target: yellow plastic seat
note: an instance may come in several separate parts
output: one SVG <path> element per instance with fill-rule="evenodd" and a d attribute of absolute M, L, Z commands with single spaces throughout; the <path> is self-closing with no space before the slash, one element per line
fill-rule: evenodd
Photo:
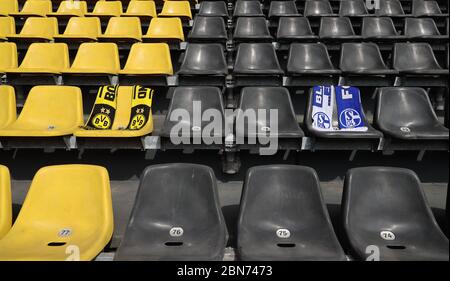
<path fill-rule="evenodd" d="M 12 224 L 12 203 L 10 181 L 10 176 L 8 168 L 5 166 L 0 165 L 0 239 L 5 236 L 10 229 Z M 0 93 L 0 101 L 1 99 L 1 91 Z"/>
<path fill-rule="evenodd" d="M 99 18 L 95 17 L 73 17 L 69 19 L 69 20 L 65 30 L 63 34 L 54 36 L 54 40 L 57 42 L 65 42 L 69 43 L 74 42 L 88 42 L 97 41 L 97 37 L 101 34 L 101 24 Z"/>
<path fill-rule="evenodd" d="M 185 19 L 192 19 L 192 16 L 190 8 L 190 3 L 187 1 L 165 1 L 161 13 L 157 16 L 162 17 L 179 17 Z"/>
<path fill-rule="evenodd" d="M 47 14 L 47 16 L 55 17 L 57 18 L 66 19 L 72 17 L 83 17 L 87 12 L 87 3 L 84 1 L 80 1 L 66 0 L 61 2 L 56 12 L 52 12 Z"/>
<path fill-rule="evenodd" d="M 115 43 L 82 43 L 79 48 L 74 61 L 70 69 L 63 71 L 63 73 L 70 74 L 109 74 L 114 75 L 118 74 L 120 67 L 120 63 L 119 59 L 118 48 Z"/>
<path fill-rule="evenodd" d="M 139 17 L 141 20 L 154 18 L 157 17 L 156 8 L 155 2 L 153 1 L 131 0 L 133 1 L 130 1 L 128 7 L 126 11 L 122 16 L 129 17 Z"/>
<path fill-rule="evenodd" d="M 35 17 L 27 18 L 21 31 L 20 34 L 11 35 L 7 36 L 8 40 L 11 41 L 18 42 L 22 41 L 45 42 L 52 41 L 54 36 L 58 34 L 58 22 L 56 18 L 52 17 L 44 18 Z M 27 0 L 30 1 L 35 1 L 39 2 L 41 0 Z"/>
<path fill-rule="evenodd" d="M 18 63 L 17 50 L 16 44 L 11 42 L 2 42 L 4 43 L 0 43 L 0 73 L 6 73 L 7 70 L 13 68 L 17 68 Z"/>
<path fill-rule="evenodd" d="M 98 41 L 115 42 L 140 42 L 142 39 L 141 22 L 138 17 L 111 17 L 105 32 L 103 35 L 98 36 Z"/>
<path fill-rule="evenodd" d="M 117 101 L 117 107 L 113 124 L 111 130 L 92 130 L 80 129 L 73 134 L 77 137 L 111 137 L 115 138 L 132 137 L 138 137 L 143 136 L 149 134 L 153 131 L 153 122 L 151 110 L 147 122 L 144 127 L 139 130 L 124 130 L 128 125 L 130 121 L 131 111 L 131 105 L 133 90 L 133 86 L 120 86 L 118 90 Z"/>
<path fill-rule="evenodd" d="M 126 63 L 124 68 L 118 74 L 125 75 L 173 75 L 173 71 L 171 59 L 170 52 L 168 45 L 164 43 L 137 43 L 132 46 Z M 148 63 L 142 63 L 144 62 L 150 62 Z"/>
<path fill-rule="evenodd" d="M 0 41 L 5 41 L 7 40 L 7 36 L 10 35 L 15 34 L 16 30 L 15 25 L 15 21 L 13 17 L 0 17 Z"/>
<path fill-rule="evenodd" d="M 20 114 L 16 120 L 9 125 L 0 130 L 0 136 L 7 137 L 52 137 L 70 135 L 83 125 L 83 117 L 82 96 L 81 91 L 78 87 L 66 86 L 36 86 L 31 89 Z"/>
<path fill-rule="evenodd" d="M 94 17 L 106 18 L 113 17 L 117 17 L 121 15 L 123 11 L 122 8 L 122 2 L 120 1 L 97 1 L 95 5 L 93 11 L 94 12 L 89 13 L 89 12 L 85 14 L 85 16 Z"/>
<path fill-rule="evenodd" d="M 184 41 L 184 36 L 181 19 L 175 17 L 173 18 L 156 18 L 152 19 L 148 29 L 147 34 L 143 36 L 143 40 L 147 42 L 157 42 Z"/>
<path fill-rule="evenodd" d="M 113 215 L 110 184 L 107 170 L 101 166 L 87 165 L 60 165 L 41 168 L 34 177 L 27 195 L 16 221 L 6 236 L 0 242 L 0 260 L 15 261 L 23 260 L 27 261 L 44 260 L 62 261 L 69 260 L 93 260 L 104 248 L 111 239 L 113 231 Z"/>
<path fill-rule="evenodd" d="M 67 45 L 64 43 L 34 43 L 29 46 L 27 53 L 19 67 L 6 70 L 7 75 L 10 74 L 61 74 L 61 71 L 69 67 L 69 54 Z"/>
<path fill-rule="evenodd" d="M 1 0 L 0 11 L 0 16 L 7 16 L 12 13 L 17 13 L 19 8 L 17 0 Z"/>
<path fill-rule="evenodd" d="M 19 17 L 46 17 L 47 14 L 52 12 L 52 4 L 50 0 L 38 0 L 40 1 L 32 0 L 27 0 L 23 6 L 21 11 L 20 12 L 16 12 L 10 13 L 10 16 Z"/>
<path fill-rule="evenodd" d="M 16 109 L 15 92 L 13 87 L 8 85 L 0 85 L 0 129 L 5 127 L 9 125 L 16 120 Z M 0 199 L 1 201 L 1 195 Z M 0 193 L 1 194 L 1 189 Z M 1 205 L 0 208 L 1 210 Z M 0 215 L 1 217 L 1 212 Z"/>

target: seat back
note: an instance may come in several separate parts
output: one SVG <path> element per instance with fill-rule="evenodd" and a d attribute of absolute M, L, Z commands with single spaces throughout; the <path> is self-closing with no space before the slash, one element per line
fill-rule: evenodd
<path fill-rule="evenodd" d="M 327 0 L 321 0 L 313 1 L 315 0 L 311 0 L 309 1 L 305 1 L 305 5 L 304 14 L 306 16 L 315 16 L 332 15 L 333 11 L 330 2 Z"/>
<path fill-rule="evenodd" d="M 228 17 L 228 10 L 225 2 L 223 1 L 202 1 L 200 4 L 200 8 L 198 14 L 196 15 L 207 16 L 213 16 Z"/>
<path fill-rule="evenodd" d="M 59 72 L 69 68 L 69 54 L 67 45 L 64 43 L 32 43 L 29 47 L 25 56 L 22 62 L 19 67 L 19 69 L 25 69 L 29 70 L 38 69 L 44 69 Z"/>
<path fill-rule="evenodd" d="M 343 1 L 340 1 L 339 15 L 342 16 L 356 16 L 367 15 L 368 11 L 366 7 L 365 1 L 361 0 L 347 0 Z"/>
<path fill-rule="evenodd" d="M 47 38 L 52 38 L 53 36 L 58 34 L 58 22 L 56 18 L 52 17 L 44 18 L 34 17 L 27 18 L 21 31 L 20 30 L 20 35 L 25 36 L 29 35 L 32 36 L 41 36 Z M 31 2 L 39 2 L 41 1 L 33 1 Z"/>
<path fill-rule="evenodd" d="M 182 23 L 180 19 L 176 17 L 173 18 L 153 18 L 150 23 L 146 36 L 147 36 L 153 39 L 162 39 L 160 40 L 169 39 L 176 39 L 184 42 L 184 35 L 182 27 Z"/>
<path fill-rule="evenodd" d="M 141 24 L 141 20 L 137 17 L 111 17 L 105 32 L 104 35 L 108 36 L 122 36 L 136 38 L 142 38 Z"/>
<path fill-rule="evenodd" d="M 323 43 L 294 43 L 291 44 L 288 61 L 287 68 L 288 72 L 298 70 L 329 70 L 334 69 L 326 47 Z"/>
<path fill-rule="evenodd" d="M 87 36 L 91 37 L 96 38 L 101 34 L 101 27 L 99 18 L 95 17 L 71 17 L 69 20 L 63 35 L 82 36 Z"/>
<path fill-rule="evenodd" d="M 254 39 L 270 37 L 270 34 L 266 20 L 262 17 L 239 17 L 237 20 L 236 25 L 234 30 L 234 34 L 233 38 L 240 39 L 245 38 Z"/>
<path fill-rule="evenodd" d="M 16 0 L 3 0 L 2 3 L 2 5 L 0 5 L 0 15 L 4 15 L 5 16 L 10 14 L 11 13 L 17 13 L 19 8 L 18 1 Z"/>
<path fill-rule="evenodd" d="M 303 36 L 310 36 L 314 35 L 310 25 L 308 19 L 304 17 L 281 17 L 279 21 L 277 33 L 277 38 L 281 39 L 296 38 L 300 38 Z"/>
<path fill-rule="evenodd" d="M 375 9 L 375 15 L 378 16 L 401 16 L 405 14 L 402 6 L 399 0 L 384 0 L 379 2 L 379 9 Z"/>
<path fill-rule="evenodd" d="M 269 12 L 268 14 L 269 18 L 276 17 L 294 15 L 298 15 L 297 5 L 296 7 L 295 1 L 271 1 L 270 4 Z"/>
<path fill-rule="evenodd" d="M 273 46 L 271 43 L 243 43 L 239 45 L 236 57 L 234 69 L 234 73 L 243 74 L 282 74 L 283 72 L 281 68 Z"/>
<path fill-rule="evenodd" d="M 411 70 L 415 71 L 424 70 L 438 70 L 442 69 L 435 57 L 433 51 L 431 47 L 428 43 L 396 43 L 394 47 L 393 62 L 393 68 L 402 71 L 407 71 Z"/>
<path fill-rule="evenodd" d="M 227 66 L 224 54 L 224 50 L 222 45 L 218 44 L 189 44 L 186 50 L 185 56 L 181 65 L 179 74 L 193 75 L 197 74 L 210 75 L 225 75 L 227 72 Z"/>
<path fill-rule="evenodd" d="M 129 2 L 125 15 L 126 14 L 132 14 L 147 15 L 153 17 L 153 18 L 157 16 L 155 2 L 153 1 L 143 1 L 133 0 Z"/>
<path fill-rule="evenodd" d="M 13 122 L 16 118 L 16 104 L 15 91 L 12 86 L 4 85 L 0 85 L 0 129 L 7 126 Z M 0 202 L 0 204 L 0 210 L 2 207 Z M 0 194 L 1 192 L 1 185 L 0 187 Z M 0 198 L 1 201 L 1 195 Z M 1 178 L 0 181 L 1 183 Z"/>
<path fill-rule="evenodd" d="M 227 40 L 227 32 L 225 23 L 222 17 L 201 16 L 197 16 L 194 21 L 193 26 L 189 35 L 189 39 L 203 39 L 207 40 L 208 39 L 212 41 L 219 40 Z"/>
<path fill-rule="evenodd" d="M 319 36 L 324 38 L 328 37 L 351 36 L 355 35 L 350 19 L 346 17 L 322 17 L 321 19 L 319 31 Z"/>
<path fill-rule="evenodd" d="M 47 14 L 52 12 L 52 4 L 50 0 L 41 0 L 37 1 L 26 1 L 23 6 L 21 12 L 21 13 L 26 14 L 34 14 L 44 16 Z"/>
<path fill-rule="evenodd" d="M 442 14 L 441 10 L 438 3 L 436 1 L 432 1 L 428 0 L 429 1 L 419 0 L 413 0 L 412 7 L 412 13 L 415 17 L 416 16 L 435 15 Z"/>
<path fill-rule="evenodd" d="M 137 43 L 132 45 L 126 64 L 124 68 L 125 71 L 137 71 L 138 73 L 141 71 L 147 74 L 166 75 L 173 75 L 173 71 L 171 59 L 170 52 L 168 45 L 164 43 Z M 149 64 L 142 63 L 144 61 L 153 62 Z"/>
<path fill-rule="evenodd" d="M 118 49 L 117 45 L 114 43 L 84 43 L 80 45 L 74 61 L 71 67 L 71 69 L 81 70 L 80 71 L 93 69 L 107 73 L 115 73 L 119 72 L 120 68 Z"/>
<path fill-rule="evenodd" d="M 62 14 L 66 14 L 67 13 L 82 16 L 87 13 L 87 5 L 86 1 L 80 1 L 66 0 L 61 2 L 58 8 L 56 13 Z"/>
<path fill-rule="evenodd" d="M 18 64 L 17 49 L 16 45 L 14 43 L 8 42 L 2 42 L 4 43 L 0 43 L 0 73 L 4 72 L 9 69 L 14 68 L 16 68 Z"/>
<path fill-rule="evenodd" d="M 192 19 L 192 16 L 189 1 L 165 1 L 161 13 L 157 16 L 168 17 L 180 17 L 185 18 Z"/>
<path fill-rule="evenodd" d="M 10 176 L 8 168 L 5 166 L 0 165 L 0 239 L 7 234 L 11 227 L 12 223 L 12 208 L 11 183 Z M 0 86 L 0 102 L 2 98 L 1 96 L 2 94 L 2 86 Z"/>
<path fill-rule="evenodd" d="M 259 1 L 240 0 L 235 2 L 234 12 L 233 15 L 234 17 L 247 16 L 264 16 Z"/>
<path fill-rule="evenodd" d="M 392 19 L 388 17 L 365 17 L 363 20 L 361 35 L 364 37 L 375 37 L 392 36 L 396 36 L 398 35 L 393 23 Z"/>
<path fill-rule="evenodd" d="M 341 71 L 348 71 L 352 72 L 357 71 L 365 71 L 387 69 L 387 68 L 383 60 L 379 49 L 377 45 L 373 43 L 343 43 L 341 48 L 340 67 Z"/>
<path fill-rule="evenodd" d="M 15 22 L 14 18 L 12 17 L 0 17 L 0 41 L 3 37 L 4 38 L 9 35 L 14 34 L 16 33 Z"/>
<path fill-rule="evenodd" d="M 406 18 L 405 21 L 405 36 L 410 37 L 433 36 L 438 36 L 441 34 L 440 33 L 433 19 L 431 18 Z"/>
<path fill-rule="evenodd" d="M 93 12 L 95 14 L 103 14 L 110 15 L 119 16 L 123 13 L 122 2 L 120 1 L 97 1 L 94 7 Z"/>

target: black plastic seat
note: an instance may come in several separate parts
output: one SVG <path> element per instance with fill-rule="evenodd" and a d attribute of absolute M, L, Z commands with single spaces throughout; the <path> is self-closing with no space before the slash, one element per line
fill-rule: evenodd
<path fill-rule="evenodd" d="M 402 6 L 400 1 L 398 0 L 380 0 L 379 5 L 379 9 L 375 9 L 375 15 L 378 16 L 398 17 L 402 17 L 406 15 L 405 14 Z"/>
<path fill-rule="evenodd" d="M 412 15 L 417 16 L 446 16 L 444 15 L 443 15 L 438 3 L 436 1 L 426 0 L 428 1 L 420 0 L 413 0 L 412 7 Z"/>
<path fill-rule="evenodd" d="M 405 28 L 404 32 L 405 36 L 411 39 L 444 39 L 447 37 L 441 35 L 433 19 L 431 18 L 405 18 Z"/>
<path fill-rule="evenodd" d="M 261 6 L 259 1 L 251 1 L 248 0 L 244 1 L 236 1 L 233 16 L 234 17 L 248 16 L 246 17 L 254 16 L 264 16 Z"/>
<path fill-rule="evenodd" d="M 346 73 L 366 75 L 374 75 L 395 74 L 396 71 L 388 68 L 384 62 L 379 49 L 377 45 L 373 43 L 344 43 L 342 45 L 340 61 L 340 69 Z"/>
<path fill-rule="evenodd" d="M 307 17 L 314 17 L 331 16 L 335 15 L 333 12 L 330 2 L 327 0 L 312 0 L 310 1 L 305 1 L 305 5 L 304 14 Z"/>
<path fill-rule="evenodd" d="M 361 34 L 364 39 L 374 39 L 383 41 L 388 40 L 397 40 L 402 38 L 397 32 L 394 25 L 393 20 L 389 17 L 363 17 L 362 29 Z"/>
<path fill-rule="evenodd" d="M 317 39 L 317 37 L 313 32 L 311 28 L 310 24 L 307 18 L 303 17 L 280 17 L 279 21 L 277 33 L 277 38 L 278 42 L 286 42 L 303 41 L 307 41 Z"/>
<path fill-rule="evenodd" d="M 319 37 L 322 39 L 337 40 L 335 39 L 344 40 L 349 40 L 347 39 L 353 40 L 359 38 L 359 36 L 356 36 L 351 23 L 350 19 L 347 17 L 322 17 L 321 19 L 319 31 Z"/>
<path fill-rule="evenodd" d="M 336 260 L 345 261 L 346 257 L 336 237 L 325 205 L 322 198 L 318 176 L 312 168 L 292 165 L 271 165 L 254 167 L 248 170 L 241 199 L 241 205 L 238 223 L 238 255 L 243 260 L 295 260 L 299 261 L 314 260 Z"/>
<path fill-rule="evenodd" d="M 441 68 L 434 55 L 433 51 L 431 47 L 428 43 L 396 43 L 394 47 L 393 62 L 393 67 L 401 73 L 410 74 L 433 75 L 444 75 L 448 76 L 448 70 Z"/>
<path fill-rule="evenodd" d="M 344 1 L 340 1 L 339 14 L 341 16 L 353 17 L 362 16 L 369 16 L 368 11 L 366 7 L 366 4 L 364 0 L 342 0 Z"/>
<path fill-rule="evenodd" d="M 388 87 L 386 88 L 379 88 L 377 96 L 377 107 L 374 118 L 376 125 L 386 134 L 394 138 L 407 140 L 432 139 L 440 139 L 449 140 L 449 131 L 444 125 L 439 122 L 433 109 L 427 93 L 424 89 L 415 87 Z"/>
<path fill-rule="evenodd" d="M 427 202 L 418 177 L 412 170 L 392 167 L 363 167 L 349 170 L 346 176 L 342 203 L 344 227 L 353 255 L 360 260 L 366 260 L 373 252 L 372 248 L 365 252 L 369 245 L 377 247 L 380 260 L 449 260 L 449 242 L 440 229 Z"/>
<path fill-rule="evenodd" d="M 236 43 L 245 42 L 264 42 L 271 41 L 272 37 L 270 34 L 267 22 L 264 17 L 239 17 L 236 22 L 236 25 L 234 31 L 233 39 Z"/>
<path fill-rule="evenodd" d="M 180 84 L 185 84 L 194 85 L 198 83 L 202 85 L 222 85 L 224 82 L 224 78 L 227 74 L 228 70 L 225 58 L 223 45 L 219 44 L 188 44 L 180 70 L 178 72 L 179 80 Z"/>
<path fill-rule="evenodd" d="M 151 166 L 145 169 L 141 177 L 138 193 L 124 237 L 115 255 L 115 260 L 222 260 L 227 240 L 227 233 L 225 223 L 219 202 L 215 175 L 211 168 L 201 165 L 176 163 Z"/>
<path fill-rule="evenodd" d="M 224 20 L 220 17 L 211 17 L 197 16 L 194 21 L 192 28 L 188 36 L 188 40 L 191 42 L 218 42 L 225 43 L 228 38 L 227 34 L 226 27 Z"/>
<path fill-rule="evenodd" d="M 269 13 L 268 11 L 268 16 L 270 19 L 275 18 L 287 16 L 298 16 L 299 14 L 296 6 L 295 1 L 271 1 L 270 4 Z"/>
<path fill-rule="evenodd" d="M 244 87 L 241 92 L 239 107 L 240 111 L 236 117 L 236 133 L 238 137 L 270 136 L 269 135 L 280 138 L 294 138 L 299 139 L 304 135 L 296 119 L 291 99 L 288 90 L 282 87 Z M 258 109 L 262 109 L 266 110 L 266 116 L 256 116 L 258 120 L 245 118 L 245 111 L 250 110 L 258 115 Z M 277 131 L 275 131 L 270 121 L 270 109 L 278 109 L 278 114 Z M 239 124 L 244 125 L 240 128 Z M 238 129 L 244 129 L 243 132 Z"/>
<path fill-rule="evenodd" d="M 223 1 L 201 1 L 199 11 L 197 15 L 199 16 L 228 17 L 228 10 L 225 2 Z"/>

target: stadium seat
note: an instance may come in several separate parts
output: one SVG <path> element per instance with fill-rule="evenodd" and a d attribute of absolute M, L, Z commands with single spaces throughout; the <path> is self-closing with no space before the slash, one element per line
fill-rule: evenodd
<path fill-rule="evenodd" d="M 52 4 L 50 0 L 41 0 L 37 1 L 31 0 L 25 2 L 20 12 L 10 12 L 9 15 L 14 17 L 17 18 L 38 17 L 44 17 L 48 14 L 52 12 Z"/>
<path fill-rule="evenodd" d="M 349 17 L 362 16 L 366 16 L 368 15 L 368 11 L 366 7 L 366 4 L 364 0 L 346 0 L 344 1 L 340 1 L 339 14 L 341 16 Z"/>
<path fill-rule="evenodd" d="M 8 40 L 7 37 L 8 35 L 17 33 L 16 32 L 15 23 L 15 21 L 13 17 L 0 17 L 0 42 Z"/>
<path fill-rule="evenodd" d="M 121 86 L 118 88 L 117 99 L 117 107 L 115 112 L 114 121 L 111 129 L 80 129 L 74 132 L 74 135 L 78 138 L 124 138 L 145 136 L 153 131 L 153 122 L 152 113 L 150 110 L 149 116 L 145 116 L 148 121 L 141 129 L 135 130 L 125 129 L 129 126 L 132 107 L 133 86 Z"/>
<path fill-rule="evenodd" d="M 14 122 L 0 130 L 0 137 L 53 137 L 70 135 L 83 125 L 83 117 L 82 96 L 81 91 L 78 87 L 62 86 L 35 86 L 30 91 L 20 114 Z"/>
<path fill-rule="evenodd" d="M 346 257 L 337 239 L 321 193 L 319 180 L 315 171 L 311 168 L 303 166 L 285 165 L 268 165 L 254 167 L 248 170 L 241 199 L 240 210 L 238 221 L 238 254 L 240 259 L 252 261 L 261 260 L 272 261 L 276 260 L 281 261 L 293 260 L 298 261 L 309 261 L 336 260 L 345 261 Z"/>
<path fill-rule="evenodd" d="M 99 18 L 95 17 L 72 17 L 68 22 L 64 34 L 58 35 L 54 35 L 55 42 L 64 42 L 69 44 L 74 43 L 93 42 L 97 41 L 97 37 L 101 35 L 101 24 Z"/>
<path fill-rule="evenodd" d="M 295 1 L 272 1 L 271 0 L 269 9 L 268 16 L 270 19 L 275 18 L 286 16 L 297 16 L 299 15 Z"/>
<path fill-rule="evenodd" d="M 188 42 L 197 42 L 202 43 L 206 42 L 217 43 L 225 43 L 228 38 L 226 27 L 223 17 L 201 16 L 197 16 L 194 21 L 193 26 L 188 36 Z"/>
<path fill-rule="evenodd" d="M 305 5 L 304 14 L 307 17 L 314 17 L 331 16 L 335 15 L 333 12 L 330 2 L 327 0 L 311 0 L 309 1 L 305 1 Z"/>
<path fill-rule="evenodd" d="M 140 42 L 142 39 L 141 22 L 138 17 L 111 17 L 109 21 L 108 25 L 104 34 L 98 36 L 98 40 L 104 42 L 127 43 Z"/>
<path fill-rule="evenodd" d="M 103 20 L 107 20 L 111 17 L 117 17 L 121 16 L 123 12 L 122 3 L 121 1 L 97 1 L 95 4 L 93 11 L 91 12 L 86 13 L 85 16 L 94 17 L 99 17 L 103 22 Z"/>
<path fill-rule="evenodd" d="M 217 17 L 215 16 L 227 18 L 228 16 L 228 11 L 226 3 L 223 1 L 202 1 L 200 4 L 200 8 L 198 13 L 196 14 L 199 16 L 210 16 Z"/>
<path fill-rule="evenodd" d="M 449 260 L 449 242 L 440 229 L 427 202 L 418 177 L 412 170 L 392 167 L 363 167 L 349 170 L 346 176 L 342 203 L 344 224 L 344 228 L 354 257 L 360 260 L 365 260 L 370 257 L 372 251 L 367 251 L 369 245 L 377 245 L 380 260 Z"/>
<path fill-rule="evenodd" d="M 162 11 L 158 14 L 158 17 L 178 17 L 182 19 L 183 20 L 191 20 L 192 18 L 191 10 L 190 9 L 190 5 L 188 1 L 165 1 L 163 7 Z"/>
<path fill-rule="evenodd" d="M 8 41 L 19 42 L 48 42 L 52 41 L 54 36 L 58 34 L 58 22 L 56 18 L 52 17 L 46 18 L 34 17 L 30 17 L 26 19 L 23 27 L 20 32 L 20 34 L 12 34 L 7 36 Z M 36 0 L 30 0 L 34 2 Z"/>
<path fill-rule="evenodd" d="M 272 41 L 272 37 L 270 34 L 267 22 L 264 17 L 239 17 L 236 22 L 234 30 L 233 40 L 235 43 L 246 42 L 268 42 Z"/>
<path fill-rule="evenodd" d="M 47 16 L 51 17 L 55 17 L 59 19 L 68 19 L 72 17 L 83 17 L 87 12 L 87 5 L 86 1 L 82 1 L 64 0 L 66 1 L 61 1 L 61 2 L 56 12 L 48 13 Z"/>
<path fill-rule="evenodd" d="M 92 260 L 100 253 L 111 239 L 113 231 L 113 215 L 111 193 L 108 173 L 106 169 L 100 166 L 84 165 L 60 165 L 41 168 L 34 177 L 21 210 L 13 226 L 6 236 L 0 242 L 0 260 L 16 261 L 21 260 L 63 261 L 68 260 Z"/>
<path fill-rule="evenodd" d="M 443 16 L 443 15 L 440 8 L 438 3 L 436 1 L 426 0 L 428 1 L 420 0 L 413 0 L 412 3 L 412 15 L 415 16 Z"/>
<path fill-rule="evenodd" d="M 10 229 L 12 224 L 12 202 L 10 176 L 8 168 L 5 166 L 0 165 L 0 240 L 5 236 Z M 2 89 L 0 85 L 0 100 L 2 100 Z M 0 126 L 1 128 L 1 123 Z"/>
<path fill-rule="evenodd" d="M 175 42 L 177 43 L 185 41 L 182 25 L 180 18 L 153 18 L 151 21 L 146 35 L 143 36 L 143 42 L 162 42 L 171 43 Z"/>
<path fill-rule="evenodd" d="M 361 37 L 355 35 L 350 19 L 347 17 L 322 17 L 320 22 L 319 35 L 320 39 L 325 39 L 334 41 L 337 40 L 342 41 L 347 40 L 355 40 Z M 342 2 L 347 2 L 346 0 Z"/>
<path fill-rule="evenodd" d="M 404 33 L 407 38 L 411 40 L 412 39 L 424 39 L 428 40 L 439 39 L 443 39 L 447 37 L 445 35 L 441 35 L 433 19 L 431 18 L 406 18 L 405 21 Z"/>
<path fill-rule="evenodd" d="M 126 12 L 121 15 L 123 17 L 138 17 L 142 20 L 141 21 L 145 20 L 149 20 L 153 18 L 157 17 L 155 2 L 153 1 L 143 1 L 133 0 L 129 2 Z"/>
<path fill-rule="evenodd" d="M 9 125 L 16 120 L 16 104 L 15 91 L 13 87 L 8 85 L 0 85 L 0 129 Z M 0 210 L 1 208 L 1 202 L 0 204 Z M 1 224 L 1 218 L 0 220 L 0 226 Z M 0 198 L 1 201 L 1 195 Z M 0 188 L 1 190 L 1 185 Z M 0 232 L 1 234 L 1 229 Z"/>
<path fill-rule="evenodd" d="M 387 16 L 390 17 L 401 17 L 405 16 L 405 13 L 401 4 L 399 0 L 384 0 L 379 2 L 379 9 L 375 9 L 375 15 L 381 17 Z"/>
<path fill-rule="evenodd" d="M 224 219 L 220 207 L 215 177 L 212 169 L 203 165 L 175 163 L 150 166 L 142 174 L 138 193 L 127 229 L 115 256 L 115 260 L 222 260 L 228 236 Z"/>
<path fill-rule="evenodd" d="M 224 53 L 224 47 L 220 44 L 193 44 L 188 44 L 183 61 L 178 72 L 179 82 L 182 86 L 183 84 L 196 85 L 223 85 L 225 81 L 225 77 L 228 73 L 228 71 Z"/>
<path fill-rule="evenodd" d="M 364 39 L 385 41 L 386 40 L 393 40 L 397 41 L 402 38 L 397 32 L 395 28 L 394 24 L 391 18 L 387 17 L 363 17 L 362 29 L 361 34 Z"/>
<path fill-rule="evenodd" d="M 18 1 L 16 0 L 3 0 L 2 3 L 2 5 L 0 5 L 0 16 L 7 16 L 11 14 L 12 13 L 17 13 L 19 9 Z"/>
<path fill-rule="evenodd" d="M 259 1 L 251 1 L 247 0 L 241 1 L 243 0 L 239 0 L 235 2 L 233 17 L 238 17 L 245 16 L 249 17 L 250 16 L 264 16 L 263 12 L 260 5 Z"/>
<path fill-rule="evenodd" d="M 6 73 L 6 71 L 10 69 L 17 68 L 18 63 L 17 50 L 16 46 L 14 43 L 8 42 L 0 42 L 0 74 L 2 74 Z"/>
<path fill-rule="evenodd" d="M 305 41 L 314 40 L 318 38 L 313 32 L 311 28 L 310 24 L 307 18 L 303 17 L 280 17 L 279 21 L 277 33 L 277 41 L 282 43 L 283 42 L 288 42 Z"/>
<path fill-rule="evenodd" d="M 393 138 L 407 140 L 417 140 L 422 139 L 429 140 L 434 139 L 449 140 L 449 130 L 438 121 L 427 93 L 424 89 L 413 87 L 388 87 L 379 89 L 377 95 L 377 107 L 374 116 L 374 122 L 385 134 Z"/>
<path fill-rule="evenodd" d="M 191 140 L 190 144 L 199 144 L 205 141 L 209 144 L 215 143 L 222 144 L 225 137 L 224 130 L 225 132 L 224 123 L 225 117 L 221 89 L 214 87 L 210 87 L 194 86 L 192 87 L 177 87 L 174 91 L 164 123 L 162 136 L 168 138 L 178 138 L 187 140 Z M 215 110 L 220 116 L 213 115 L 216 122 L 221 122 L 222 130 L 211 130 L 211 132 L 204 132 L 205 127 L 209 126 L 210 120 L 193 120 L 197 117 L 193 114 L 199 114 L 195 110 L 200 110 L 202 115 L 209 111 Z M 179 111 L 184 109 L 189 116 L 182 116 L 183 120 L 178 119 L 180 118 Z M 198 102 L 197 106 L 193 102 Z"/>
<path fill-rule="evenodd" d="M 241 92 L 238 115 L 236 117 L 236 138 L 268 137 L 275 137 L 280 139 L 285 138 L 293 138 L 299 140 L 304 136 L 303 132 L 300 128 L 296 118 L 288 90 L 282 87 L 244 87 Z M 259 109 L 266 110 L 266 116 L 260 116 L 256 115 L 257 118 L 247 118 L 245 113 L 248 109 L 258 114 Z M 277 108 L 278 128 L 273 128 L 269 118 L 275 118 L 270 111 Z"/>

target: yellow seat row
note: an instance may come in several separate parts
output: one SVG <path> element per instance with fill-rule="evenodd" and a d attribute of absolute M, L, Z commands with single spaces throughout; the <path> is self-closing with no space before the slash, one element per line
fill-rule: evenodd
<path fill-rule="evenodd" d="M 0 137 L 58 137 L 70 135 L 74 135 L 78 137 L 112 137 L 117 138 L 124 137 L 138 137 L 150 134 L 153 130 L 153 122 L 151 110 L 147 118 L 147 123 L 140 130 L 126 130 L 131 115 L 133 88 L 132 86 L 120 86 L 117 95 L 117 106 L 114 121 L 110 130 L 87 130 L 83 128 L 84 122 L 83 117 L 82 96 L 80 88 L 72 86 L 35 86 L 30 91 L 20 114 L 16 120 L 16 115 L 15 96 L 13 87 L 6 85 L 0 85 Z M 2 225 L 0 221 L 0 235 Z"/>
<path fill-rule="evenodd" d="M 100 21 L 97 17 L 87 18 L 71 18 L 63 34 L 58 34 L 58 22 L 56 18 L 49 17 L 45 18 L 31 17 L 26 20 L 24 26 L 19 34 L 15 34 L 15 30 L 14 19 L 10 17 L 0 17 L 0 41 L 23 42 L 48 42 L 52 41 L 69 43 L 74 42 L 104 41 L 111 42 L 180 42 L 184 41 L 184 35 L 181 20 L 178 18 L 155 18 L 151 20 L 147 33 L 143 35 L 141 29 L 141 20 L 137 17 L 111 17 L 104 34 L 101 33 L 101 26 Z"/>
<path fill-rule="evenodd" d="M 114 224 L 110 185 L 108 172 L 104 167 L 89 165 L 68 165 L 50 166 L 42 168 L 35 175 L 17 219 L 11 228 L 12 214 L 12 208 L 9 170 L 0 164 L 0 261 L 37 260 L 52 260 L 56 261 L 75 260 L 93 260 L 105 247 L 112 238 Z"/>

